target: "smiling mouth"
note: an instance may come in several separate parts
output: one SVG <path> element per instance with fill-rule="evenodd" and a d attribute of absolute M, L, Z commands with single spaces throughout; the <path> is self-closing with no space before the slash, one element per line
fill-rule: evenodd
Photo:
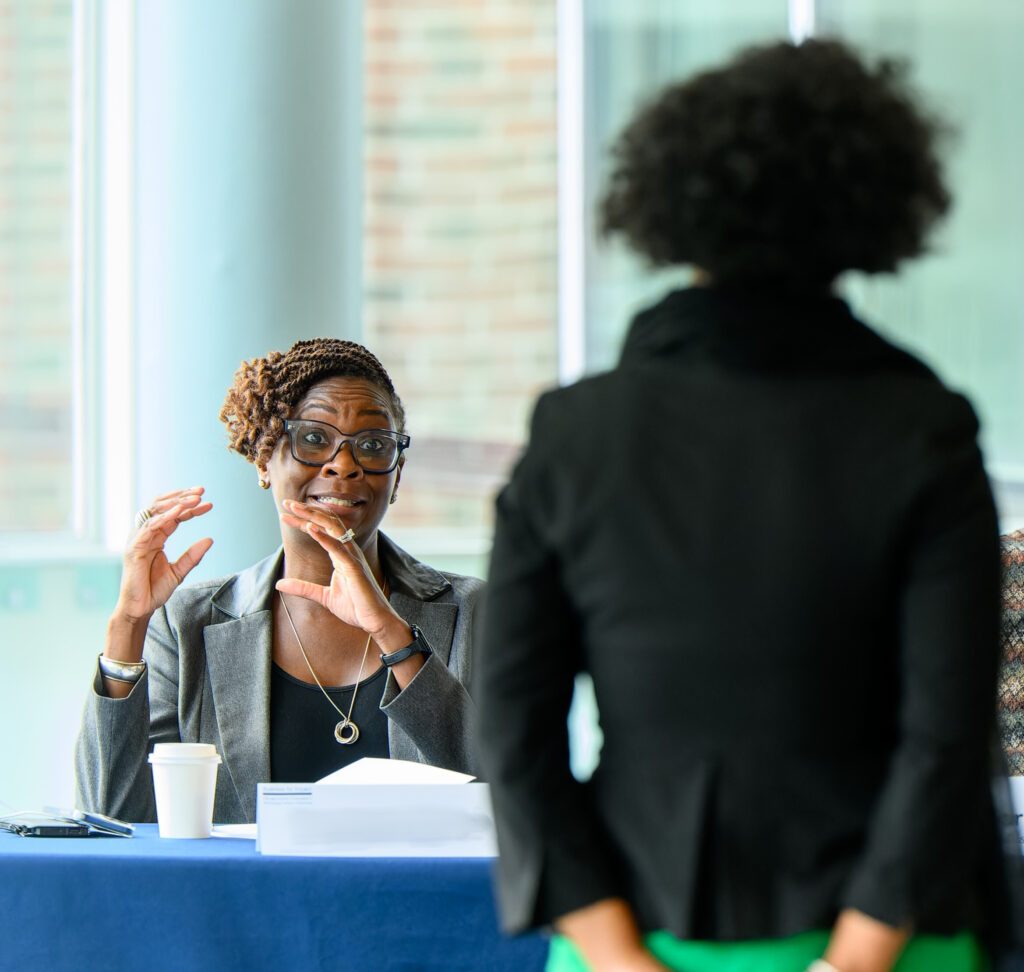
<path fill-rule="evenodd" d="M 363 501 L 359 500 L 352 500 L 338 497 L 326 496 L 311 497 L 312 502 L 336 508 L 354 508 L 363 505 Z"/>

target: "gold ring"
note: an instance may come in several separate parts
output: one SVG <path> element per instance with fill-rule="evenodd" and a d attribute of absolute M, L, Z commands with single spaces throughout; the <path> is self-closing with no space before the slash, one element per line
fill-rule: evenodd
<path fill-rule="evenodd" d="M 338 538 L 341 543 L 347 543 L 353 540 L 355 536 L 353 529 L 349 528 L 347 531 Z"/>
<path fill-rule="evenodd" d="M 137 528 L 141 528 L 154 514 L 150 508 L 144 508 L 136 513 L 134 520 L 134 523 Z"/>

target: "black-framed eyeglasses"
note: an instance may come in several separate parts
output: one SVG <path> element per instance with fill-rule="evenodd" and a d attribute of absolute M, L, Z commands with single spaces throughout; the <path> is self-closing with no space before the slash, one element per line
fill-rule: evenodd
<path fill-rule="evenodd" d="M 353 460 L 366 472 L 372 474 L 385 474 L 394 470 L 403 451 L 410 446 L 411 440 L 408 435 L 388 430 L 370 429 L 347 435 L 328 423 L 312 420 L 285 420 L 285 428 L 289 438 L 292 457 L 299 463 L 312 466 L 321 466 L 333 460 L 347 441 Z"/>

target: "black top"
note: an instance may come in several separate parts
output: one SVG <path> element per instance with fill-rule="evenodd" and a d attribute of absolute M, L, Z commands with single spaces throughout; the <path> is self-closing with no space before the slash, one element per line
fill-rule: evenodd
<path fill-rule="evenodd" d="M 341 718 L 316 685 L 300 681 L 273 663 L 272 668 L 270 704 L 270 746 L 271 780 L 275 782 L 314 782 L 330 773 L 363 757 L 389 757 L 387 718 L 379 708 L 387 673 L 383 667 L 359 683 L 352 720 L 359 729 L 358 740 L 346 746 L 335 741 L 334 729 Z M 341 687 L 324 687 L 341 713 L 347 713 L 352 699 L 353 685 Z"/>
<path fill-rule="evenodd" d="M 618 369 L 542 396 L 535 409 L 529 445 L 497 502 L 495 536 L 475 683 L 483 772 L 491 787 L 501 850 L 499 891 L 505 928 L 519 931 L 611 895 L 628 899 L 645 929 L 666 929 L 684 938 L 728 940 L 783 936 L 828 925 L 848 905 L 896 926 L 908 920 L 922 933 L 984 928 L 1004 907 L 988 771 L 998 653 L 999 560 L 995 512 L 976 440 L 977 424 L 969 403 L 944 387 L 925 366 L 856 320 L 841 300 L 824 296 L 789 298 L 695 289 L 675 293 L 635 320 Z M 604 736 L 600 765 L 589 784 L 577 784 L 569 773 L 565 724 L 575 673 L 591 673 Z"/>

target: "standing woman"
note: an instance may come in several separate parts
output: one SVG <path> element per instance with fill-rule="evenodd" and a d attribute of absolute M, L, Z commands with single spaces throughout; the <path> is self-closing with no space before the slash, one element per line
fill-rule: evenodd
<path fill-rule="evenodd" d="M 792 972 L 806 968 L 859 972 L 967 972 L 984 969 L 1005 908 L 988 771 L 997 665 L 998 561 L 996 520 L 970 406 L 920 363 L 857 320 L 831 287 L 845 269 L 884 273 L 924 249 L 927 233 L 949 203 L 934 149 L 937 128 L 912 102 L 896 64 L 866 65 L 840 43 L 811 41 L 753 48 L 723 67 L 670 87 L 638 114 L 617 143 L 602 221 L 654 264 L 693 265 L 696 285 L 670 294 L 634 319 L 617 369 L 543 396 L 537 404 L 528 448 L 500 496 L 477 680 L 482 763 L 493 792 L 501 854 L 499 894 L 507 931 L 554 925 L 549 970 Z M 575 782 L 569 771 L 566 719 L 576 673 L 591 674 L 605 742 L 591 781 Z"/>
<path fill-rule="evenodd" d="M 390 378 L 375 356 L 355 342 L 319 337 L 241 364 L 221 410 L 232 448 L 255 465 L 260 486 L 273 492 L 273 516 L 280 517 L 282 546 L 264 560 L 236 574 L 179 587 L 213 541 L 199 539 L 171 564 L 163 548 L 179 525 L 210 510 L 201 487 L 165 494 L 139 515 L 141 525 L 126 551 L 120 594 L 86 704 L 76 751 L 78 806 L 135 821 L 155 820 L 155 803 L 147 754 L 159 741 L 214 743 L 224 759 L 215 794 L 214 822 L 252 822 L 258 781 L 310 782 L 363 756 L 404 758 L 471 773 L 469 673 L 474 607 L 483 584 L 477 579 L 440 572 L 412 558 L 378 530 L 386 512 L 396 499 L 408 445 L 404 409 Z"/>

